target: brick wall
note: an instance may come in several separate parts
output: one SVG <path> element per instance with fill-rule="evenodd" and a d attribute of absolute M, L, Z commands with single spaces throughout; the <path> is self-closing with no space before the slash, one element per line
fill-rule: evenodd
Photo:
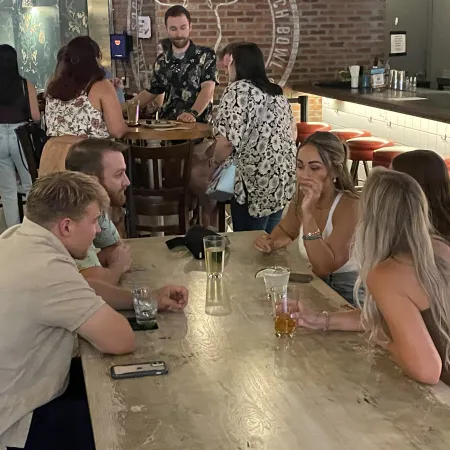
<path fill-rule="evenodd" d="M 337 72 L 346 69 L 350 64 L 370 65 L 375 56 L 382 56 L 384 51 L 384 22 L 385 0 L 184 0 L 184 5 L 190 10 L 193 21 L 193 40 L 197 43 L 219 49 L 234 40 L 250 40 L 259 44 L 265 56 L 270 76 L 285 87 L 288 96 L 298 96 L 295 87 L 298 83 L 335 78 Z M 156 45 L 159 38 L 165 37 L 164 13 L 170 5 L 181 4 L 183 0 L 114 0 L 114 22 L 117 32 L 130 25 L 130 11 L 134 8 L 152 17 L 153 37 L 142 44 L 144 62 L 141 66 L 141 81 L 146 85 L 142 73 L 149 74 L 155 57 Z M 319 98 L 311 98 L 308 120 L 320 120 L 321 104 Z M 134 63 L 133 75 L 137 72 Z M 226 82 L 222 74 L 221 81 Z"/>

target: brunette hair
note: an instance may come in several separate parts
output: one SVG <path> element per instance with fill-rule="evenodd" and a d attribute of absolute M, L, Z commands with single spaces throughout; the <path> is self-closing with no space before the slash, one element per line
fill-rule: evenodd
<path fill-rule="evenodd" d="M 450 240 L 450 180 L 447 166 L 444 160 L 435 152 L 428 150 L 414 150 L 399 155 L 394 158 L 392 162 L 392 168 L 396 171 L 405 173 L 413 177 L 419 184 L 423 190 L 428 201 L 431 221 L 435 229 L 446 239 Z"/>
<path fill-rule="evenodd" d="M 0 105 L 12 105 L 23 93 L 23 78 L 20 76 L 19 71 L 17 57 L 17 53 L 15 49 L 9 45 L 5 44 L 0 45 Z"/>
<path fill-rule="evenodd" d="M 47 92 L 50 97 L 64 101 L 68 101 L 76 98 L 84 91 L 88 92 L 91 86 L 96 82 L 105 78 L 104 70 L 98 65 L 96 48 L 97 44 L 88 36 L 81 36 L 73 39 L 68 43 L 65 50 L 61 55 L 62 61 L 60 62 L 61 66 L 58 72 L 49 84 Z"/>
<path fill-rule="evenodd" d="M 188 20 L 189 23 L 191 23 L 191 17 L 189 12 L 187 9 L 180 5 L 174 5 L 166 11 L 164 18 L 166 27 L 167 27 L 167 22 L 169 17 L 179 17 L 183 15 L 185 15 Z"/>
<path fill-rule="evenodd" d="M 235 63 L 236 76 L 235 81 L 244 80 L 250 81 L 264 93 L 275 96 L 278 95 L 283 95 L 283 90 L 279 85 L 271 82 L 267 76 L 265 66 L 264 58 L 261 50 L 256 43 L 241 43 L 234 46 L 231 50 L 231 54 Z"/>
<path fill-rule="evenodd" d="M 87 138 L 72 145 L 69 150 L 65 162 L 65 166 L 66 170 L 85 173 L 85 174 L 95 176 L 101 181 L 103 177 L 103 155 L 109 152 L 118 152 L 122 153 L 127 149 L 126 145 L 108 139 L 92 138 Z"/>

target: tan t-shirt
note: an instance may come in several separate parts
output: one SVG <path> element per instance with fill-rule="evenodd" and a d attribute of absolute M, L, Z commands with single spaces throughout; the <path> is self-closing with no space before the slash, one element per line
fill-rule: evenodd
<path fill-rule="evenodd" d="M 25 218 L 23 224 L 9 229 L 0 236 L 0 429 L 0 450 L 6 446 L 23 448 L 26 442 L 33 411 L 63 393 L 67 385 L 72 353 L 77 329 L 105 303 L 89 286 L 77 269 L 76 263 L 58 238 L 49 231 Z"/>

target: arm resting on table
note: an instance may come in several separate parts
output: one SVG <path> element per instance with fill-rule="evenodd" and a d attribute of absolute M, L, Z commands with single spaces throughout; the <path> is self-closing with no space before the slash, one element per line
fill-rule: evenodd
<path fill-rule="evenodd" d="M 104 305 L 95 313 L 82 325 L 78 328 L 77 333 L 93 345 L 98 350 L 103 353 L 116 354 L 123 354 L 132 352 L 135 348 L 135 335 L 125 317 L 115 311 L 109 305 Z"/>
<path fill-rule="evenodd" d="M 95 291 L 95 293 L 103 299 L 109 306 L 115 310 L 133 310 L 133 299 L 131 291 L 106 283 L 98 279 L 85 278 L 91 288 Z"/>

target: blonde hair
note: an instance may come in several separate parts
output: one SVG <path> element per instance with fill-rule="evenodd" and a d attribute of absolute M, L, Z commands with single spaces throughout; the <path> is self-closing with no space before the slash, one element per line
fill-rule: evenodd
<path fill-rule="evenodd" d="M 425 195 L 417 182 L 409 175 L 381 168 L 372 169 L 362 194 L 360 206 L 361 212 L 354 239 L 353 256 L 358 268 L 359 276 L 355 286 L 354 293 L 362 310 L 362 324 L 372 338 L 388 338 L 384 320 L 367 288 L 363 305 L 358 295 L 359 286 L 366 283 L 369 272 L 383 261 L 401 254 L 408 254 L 411 258 L 417 280 L 427 296 L 433 317 L 445 346 L 444 364 L 447 368 L 450 358 L 450 262 L 444 259 L 435 252 L 433 245 L 434 231 L 429 218 L 429 209 Z"/>
<path fill-rule="evenodd" d="M 314 133 L 305 140 L 299 148 L 299 150 L 306 145 L 310 144 L 315 146 L 331 178 L 336 178 L 334 185 L 336 190 L 340 192 L 346 192 L 351 193 L 355 198 L 359 197 L 348 169 L 348 147 L 346 143 L 342 141 L 334 134 L 330 132 L 319 131 Z"/>
<path fill-rule="evenodd" d="M 35 181 L 29 193 L 27 200 L 27 211 L 26 215 L 28 219 L 44 227 L 47 227 L 60 219 L 67 217 L 75 221 L 81 220 L 86 212 L 86 209 L 91 203 L 96 202 L 101 210 L 105 210 L 109 205 L 109 198 L 104 188 L 90 176 L 77 172 L 66 171 L 49 174 Z"/>

